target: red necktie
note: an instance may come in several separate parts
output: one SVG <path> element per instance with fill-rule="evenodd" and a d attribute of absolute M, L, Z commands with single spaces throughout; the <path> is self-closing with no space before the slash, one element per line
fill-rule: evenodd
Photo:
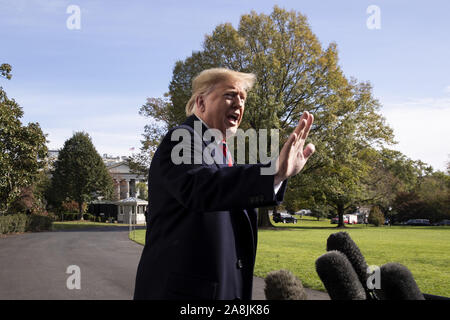
<path fill-rule="evenodd" d="M 222 142 L 222 148 L 224 159 L 224 163 L 228 165 L 229 167 L 233 166 L 233 162 L 232 161 L 231 155 L 228 151 L 226 142 L 224 139 Z"/>

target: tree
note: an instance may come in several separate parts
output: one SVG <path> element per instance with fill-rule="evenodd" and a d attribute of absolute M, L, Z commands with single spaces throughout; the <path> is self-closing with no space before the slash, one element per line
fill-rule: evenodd
<path fill-rule="evenodd" d="M 298 13 L 275 7 L 270 15 L 252 13 L 241 16 L 238 30 L 228 23 L 217 26 L 211 35 L 206 35 L 202 50 L 175 64 L 168 92 L 163 98 L 149 98 L 139 112 L 156 120 L 146 126 L 141 153 L 150 154 L 159 143 L 161 135 L 169 127 L 179 124 L 185 119 L 184 108 L 191 94 L 191 79 L 205 68 L 224 67 L 243 72 L 251 72 L 256 75 L 257 81 L 253 90 L 249 92 L 246 103 L 245 115 L 241 124 L 241 129 L 279 129 L 281 146 L 295 127 L 303 111 L 307 110 L 316 116 L 310 137 L 317 150 L 300 175 L 291 178 L 289 183 L 297 187 L 288 191 L 293 193 L 290 198 L 306 200 L 315 195 L 319 195 L 316 202 L 321 199 L 338 210 L 343 225 L 342 217 L 346 207 L 363 198 L 364 189 L 358 177 L 368 171 L 367 167 L 357 156 L 366 148 L 392 141 L 392 131 L 378 112 L 380 105 L 372 96 L 370 84 L 346 78 L 338 65 L 337 45 L 333 42 L 324 50 L 307 23 L 306 17 Z M 269 219 L 260 213 L 260 225 L 267 226 Z"/>
<path fill-rule="evenodd" d="M 395 218 L 397 222 L 408 221 L 406 220 L 417 218 L 425 218 L 428 210 L 427 205 L 414 191 L 409 192 L 401 192 L 396 195 L 393 206 L 393 210 L 395 210 L 396 214 Z"/>
<path fill-rule="evenodd" d="M 11 75 L 12 68 L 9 64 L 5 64 L 5 63 L 0 65 L 0 77 L 3 77 L 9 80 L 12 78 L 12 73 Z"/>
<path fill-rule="evenodd" d="M 361 159 L 366 162 L 370 169 L 367 175 L 361 177 L 362 182 L 366 187 L 366 198 L 358 204 L 361 205 L 376 205 L 389 219 L 393 220 L 397 211 L 392 210 L 396 195 L 402 192 L 409 192 L 413 190 L 422 176 L 428 174 L 430 168 L 420 161 L 413 161 L 398 151 L 385 148 L 378 150 L 371 148 L 367 148 L 361 156 Z"/>
<path fill-rule="evenodd" d="M 419 177 L 415 186 L 410 190 L 397 193 L 393 202 L 392 209 L 396 213 L 395 218 L 397 222 L 423 218 L 428 219 L 433 223 L 445 219 L 450 219 L 450 176 L 442 172 L 438 171 L 436 172 L 428 172 L 424 175 Z"/>
<path fill-rule="evenodd" d="M 383 213 L 381 211 L 377 206 L 373 206 L 370 211 L 368 219 L 368 222 L 373 225 L 379 227 L 377 226 L 383 225 L 385 220 L 384 217 Z"/>
<path fill-rule="evenodd" d="M 5 91 L 0 86 L 0 214 L 6 213 L 10 210 L 10 206 L 20 195 L 23 188 L 31 187 L 36 178 L 39 170 L 43 165 L 43 160 L 47 152 L 45 136 L 38 123 L 29 123 L 27 126 L 23 125 L 20 119 L 23 115 L 23 110 L 14 99 L 9 99 Z M 0 77 L 11 79 L 11 66 L 3 63 L 0 67 Z"/>
<path fill-rule="evenodd" d="M 112 196 L 113 182 L 102 159 L 96 150 L 88 134 L 83 132 L 76 132 L 72 137 L 65 142 L 54 165 L 51 190 L 59 203 L 72 200 L 78 203 L 80 218 L 82 221 L 83 204 L 99 196 L 103 196 L 107 198 Z"/>
<path fill-rule="evenodd" d="M 431 222 L 437 222 L 443 219 L 450 219 L 450 175 L 438 171 L 423 177 L 415 189 L 418 198 L 424 202 L 427 208 L 424 217 L 430 219 Z"/>
<path fill-rule="evenodd" d="M 319 204 L 314 206 L 313 206 L 311 210 L 311 216 L 316 217 L 319 222 L 320 218 L 324 218 L 328 217 L 330 211 L 328 206 L 323 204 Z"/>
<path fill-rule="evenodd" d="M 142 182 L 138 182 L 136 185 L 136 187 L 139 191 L 139 195 L 140 199 L 148 200 L 148 188 L 146 183 Z"/>

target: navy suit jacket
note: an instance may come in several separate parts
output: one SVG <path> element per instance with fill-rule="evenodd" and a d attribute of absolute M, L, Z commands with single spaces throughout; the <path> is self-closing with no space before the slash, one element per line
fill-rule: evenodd
<path fill-rule="evenodd" d="M 261 175 L 260 169 L 269 165 L 257 164 L 236 165 L 231 167 L 224 165 L 202 163 L 197 165 L 192 157 L 191 164 L 174 164 L 171 158 L 173 148 L 181 141 L 171 141 L 172 132 L 176 129 L 184 128 L 192 138 L 191 149 L 195 149 L 193 136 L 198 133 L 202 138 L 206 127 L 202 124 L 202 132 L 194 133 L 194 121 L 199 121 L 197 117 L 191 115 L 182 125 L 169 131 L 162 141 L 153 157 L 149 171 L 149 200 L 146 241 L 138 267 L 135 286 L 134 299 L 220 299 L 225 300 L 242 299 L 249 300 L 252 296 L 252 284 L 257 242 L 257 207 L 278 205 L 282 200 L 286 186 L 285 181 L 277 194 L 274 194 L 274 175 Z M 194 152 L 202 152 L 208 143 L 201 140 L 201 148 Z"/>

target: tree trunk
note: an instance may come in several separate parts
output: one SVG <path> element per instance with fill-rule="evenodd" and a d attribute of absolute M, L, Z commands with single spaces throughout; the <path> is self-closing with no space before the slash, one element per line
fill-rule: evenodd
<path fill-rule="evenodd" d="M 345 228 L 344 219 L 343 221 L 344 210 L 344 206 L 342 204 L 338 204 L 338 208 L 337 206 L 338 212 L 338 224 L 337 228 Z"/>
<path fill-rule="evenodd" d="M 270 208 L 266 207 L 263 207 L 265 208 L 258 208 L 258 228 L 271 228 L 273 227 L 270 221 L 268 209 Z"/>
<path fill-rule="evenodd" d="M 82 208 L 83 202 L 78 202 L 79 209 L 80 219 L 81 221 L 85 220 L 83 219 L 83 215 Z"/>

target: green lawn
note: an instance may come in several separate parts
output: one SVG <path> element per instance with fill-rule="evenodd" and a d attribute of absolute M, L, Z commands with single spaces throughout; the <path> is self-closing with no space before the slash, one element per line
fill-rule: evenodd
<path fill-rule="evenodd" d="M 56 221 L 52 223 L 52 230 L 56 231 L 59 230 L 77 229 L 81 229 L 93 227 L 100 227 L 107 226 L 109 227 L 128 226 L 128 224 L 103 223 L 100 222 L 82 221 L 77 220 L 79 221 L 67 221 L 59 222 L 61 221 Z"/>
<path fill-rule="evenodd" d="M 422 292 L 435 295 L 450 296 L 450 227 L 426 227 L 388 226 L 376 227 L 360 225 L 354 225 L 345 229 L 356 243 L 365 257 L 368 265 L 382 265 L 389 262 L 398 262 L 408 267 L 411 271 Z M 259 236 L 255 270 L 255 276 L 265 277 L 268 272 L 284 268 L 293 272 L 303 283 L 305 287 L 326 291 L 315 270 L 315 262 L 318 257 L 326 252 L 326 241 L 329 235 L 339 231 L 328 220 L 318 221 L 309 217 L 305 217 L 296 224 L 273 223 L 279 228 L 271 230 L 259 230 Z M 145 230 L 135 230 L 135 241 L 143 244 L 145 240 Z"/>

